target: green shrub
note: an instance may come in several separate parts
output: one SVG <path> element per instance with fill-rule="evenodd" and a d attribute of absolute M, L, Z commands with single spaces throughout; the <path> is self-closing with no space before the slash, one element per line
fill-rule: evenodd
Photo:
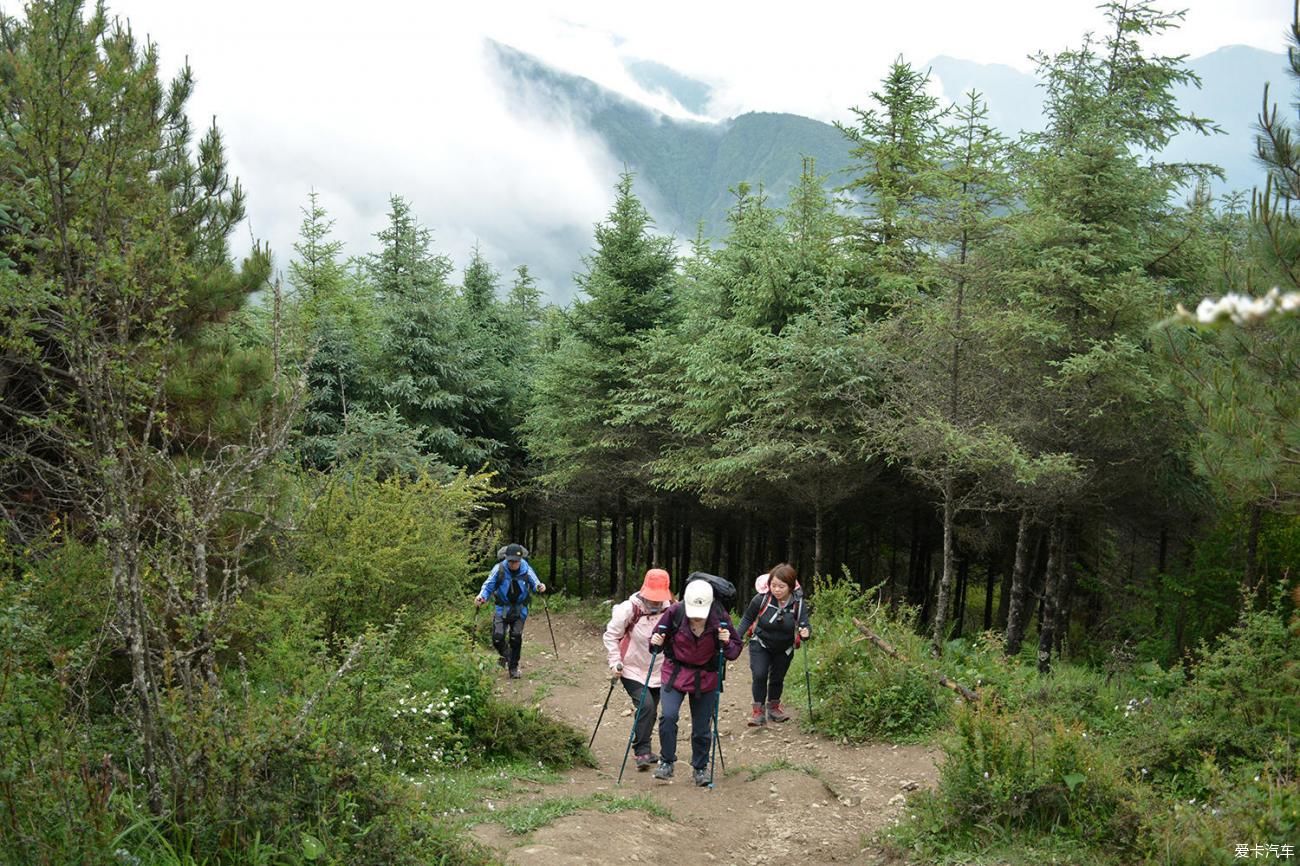
<path fill-rule="evenodd" d="M 817 580 L 812 594 L 814 639 L 808 643 L 812 672 L 816 727 L 830 736 L 858 740 L 876 739 L 903 740 L 922 736 L 942 721 L 949 698 L 938 685 L 936 677 L 917 661 L 925 657 L 925 642 L 912 631 L 908 620 L 891 617 L 888 609 L 871 604 L 868 595 L 850 581 L 828 582 Z M 893 658 L 862 642 L 861 634 L 853 623 L 854 617 L 863 621 L 901 652 L 903 660 Z M 797 696 L 803 689 L 802 677 L 791 677 L 791 692 Z"/>
<path fill-rule="evenodd" d="M 285 588 L 298 604 L 314 612 L 327 636 L 357 634 L 366 626 L 389 622 L 402 607 L 416 619 L 447 605 L 463 604 L 476 572 L 472 565 L 486 544 L 487 528 L 476 523 L 493 491 L 490 476 L 458 474 L 445 484 L 426 475 L 411 479 L 395 476 L 380 480 L 361 472 L 319 478 L 320 492 L 299 507 L 302 533 L 292 559 L 293 574 Z"/>
<path fill-rule="evenodd" d="M 1195 797 L 1203 800 L 1212 794 L 1204 768 L 1206 758 L 1229 774 L 1237 767 L 1256 768 L 1280 754 L 1300 752 L 1300 637 L 1288 629 L 1277 607 L 1269 610 L 1247 610 L 1214 648 L 1202 646 L 1200 659 L 1193 668 L 1191 681 L 1167 700 L 1152 703 L 1122 745 L 1127 761 L 1139 774 L 1180 799 Z"/>
<path fill-rule="evenodd" d="M 1201 767 L 1199 787 L 1206 792 L 1205 796 L 1166 800 L 1162 808 L 1151 812 L 1144 823 L 1144 844 L 1149 862 L 1173 866 L 1211 866 L 1241 862 L 1237 856 L 1237 845 L 1294 843 L 1300 833 L 1300 763 L 1293 752 L 1256 767 L 1241 766 L 1226 774 L 1213 760 L 1207 758 Z"/>
<path fill-rule="evenodd" d="M 980 839 L 1000 834 L 1027 833 L 1031 837 L 1050 833 L 1088 845 L 1104 845 L 1116 852 L 1131 851 L 1137 842 L 1141 813 L 1134 804 L 1133 793 L 1113 759 L 1078 726 L 1059 722 L 1048 724 L 1030 715 L 1009 712 L 995 706 L 965 707 L 957 713 L 955 734 L 946 744 L 938 791 L 925 800 L 929 820 L 904 831 L 914 847 L 931 852 L 950 844 L 953 837 Z"/>

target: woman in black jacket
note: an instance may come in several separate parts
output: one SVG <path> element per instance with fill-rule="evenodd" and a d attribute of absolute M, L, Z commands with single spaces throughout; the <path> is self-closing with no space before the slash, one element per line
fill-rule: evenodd
<path fill-rule="evenodd" d="M 752 598 L 739 625 L 740 634 L 753 634 L 749 646 L 753 704 L 748 726 L 762 726 L 769 720 L 782 723 L 790 718 L 781 704 L 784 680 L 798 642 L 810 636 L 809 611 L 801 592 L 796 592 L 797 580 L 795 569 L 789 563 L 781 563 L 770 570 L 767 592 Z"/>

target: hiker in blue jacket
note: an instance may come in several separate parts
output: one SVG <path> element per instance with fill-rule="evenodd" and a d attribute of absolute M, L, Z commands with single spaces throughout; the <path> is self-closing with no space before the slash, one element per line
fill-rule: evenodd
<path fill-rule="evenodd" d="M 499 654 L 500 667 L 508 667 L 510 679 L 520 678 L 519 665 L 524 625 L 528 614 L 528 599 L 533 591 L 544 593 L 546 588 L 526 560 L 527 550 L 519 544 L 511 543 L 497 551 L 500 561 L 490 572 L 475 600 L 475 605 L 481 605 L 493 597 L 495 604 L 492 631 L 492 641 Z M 510 636 L 507 643 L 507 629 Z"/>

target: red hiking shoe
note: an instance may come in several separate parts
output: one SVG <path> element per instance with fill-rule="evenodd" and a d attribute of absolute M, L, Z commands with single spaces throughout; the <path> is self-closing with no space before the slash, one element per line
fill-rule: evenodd
<path fill-rule="evenodd" d="M 753 727 L 762 726 L 766 724 L 767 718 L 763 705 L 755 702 L 752 706 L 752 713 L 747 723 L 748 726 Z"/>
<path fill-rule="evenodd" d="M 790 716 L 785 712 L 781 702 L 773 700 L 768 703 L 767 716 L 774 722 L 784 722 L 790 719 Z"/>

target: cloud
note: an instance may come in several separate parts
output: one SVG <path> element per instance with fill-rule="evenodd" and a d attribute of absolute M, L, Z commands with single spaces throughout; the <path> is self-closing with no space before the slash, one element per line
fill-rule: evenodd
<path fill-rule="evenodd" d="M 521 263 L 528 263 L 549 295 L 565 300 L 571 292 L 571 273 L 590 244 L 591 228 L 609 209 L 619 168 L 599 141 L 568 116 L 506 101 L 477 21 L 466 17 L 448 26 L 427 12 L 407 16 L 381 2 L 366 20 L 334 15 L 324 6 L 318 14 L 238 0 L 202 28 L 192 25 L 192 10 L 135 2 L 113 11 L 130 15 L 136 33 L 147 32 L 159 43 L 165 70 L 177 69 L 187 53 L 198 83 L 189 110 L 197 125 L 215 115 L 224 135 L 232 168 L 248 190 L 251 233 L 271 244 L 280 269 L 290 260 L 308 191 L 315 189 L 349 255 L 373 251 L 393 193 L 408 198 L 421 221 L 433 230 L 436 250 L 451 255 L 460 271 L 476 241 L 503 275 Z M 235 247 L 247 248 L 248 232 L 241 228 Z"/>
<path fill-rule="evenodd" d="M 665 92 L 647 92 L 628 72 L 627 59 L 651 59 L 711 86 L 710 117 L 722 118 L 753 110 L 789 111 L 826 120 L 847 119 L 850 105 L 865 105 L 896 55 L 920 64 L 939 54 L 1029 68 L 1026 54 L 1077 45 L 1084 31 L 1105 29 L 1094 0 L 1058 0 L 1046 16 L 1038 0 L 1009 0 L 980 4 L 948 0 L 890 7 L 807 0 L 796 8 L 673 0 L 650 4 L 609 3 L 605 0 L 486 0 L 477 4 L 409 4 L 391 0 L 298 2 L 123 0 L 110 9 L 159 41 L 164 69 L 175 69 L 187 55 L 199 81 L 190 107 L 197 126 L 214 115 L 225 134 L 230 161 L 249 192 L 251 231 L 271 244 L 282 268 L 288 261 L 308 190 L 317 188 L 350 255 L 371 251 L 391 194 L 403 194 L 434 233 L 436 246 L 462 268 L 476 239 L 503 275 L 522 262 L 532 266 L 549 295 L 563 301 L 573 292 L 570 275 L 591 245 L 591 226 L 607 213 L 619 169 L 602 144 L 571 118 L 506 100 L 483 40 L 496 39 L 675 117 L 690 114 Z M 1185 29 L 1158 43 L 1162 51 L 1202 53 L 1238 41 L 1277 50 L 1292 10 L 1285 0 L 1193 0 Z"/>

